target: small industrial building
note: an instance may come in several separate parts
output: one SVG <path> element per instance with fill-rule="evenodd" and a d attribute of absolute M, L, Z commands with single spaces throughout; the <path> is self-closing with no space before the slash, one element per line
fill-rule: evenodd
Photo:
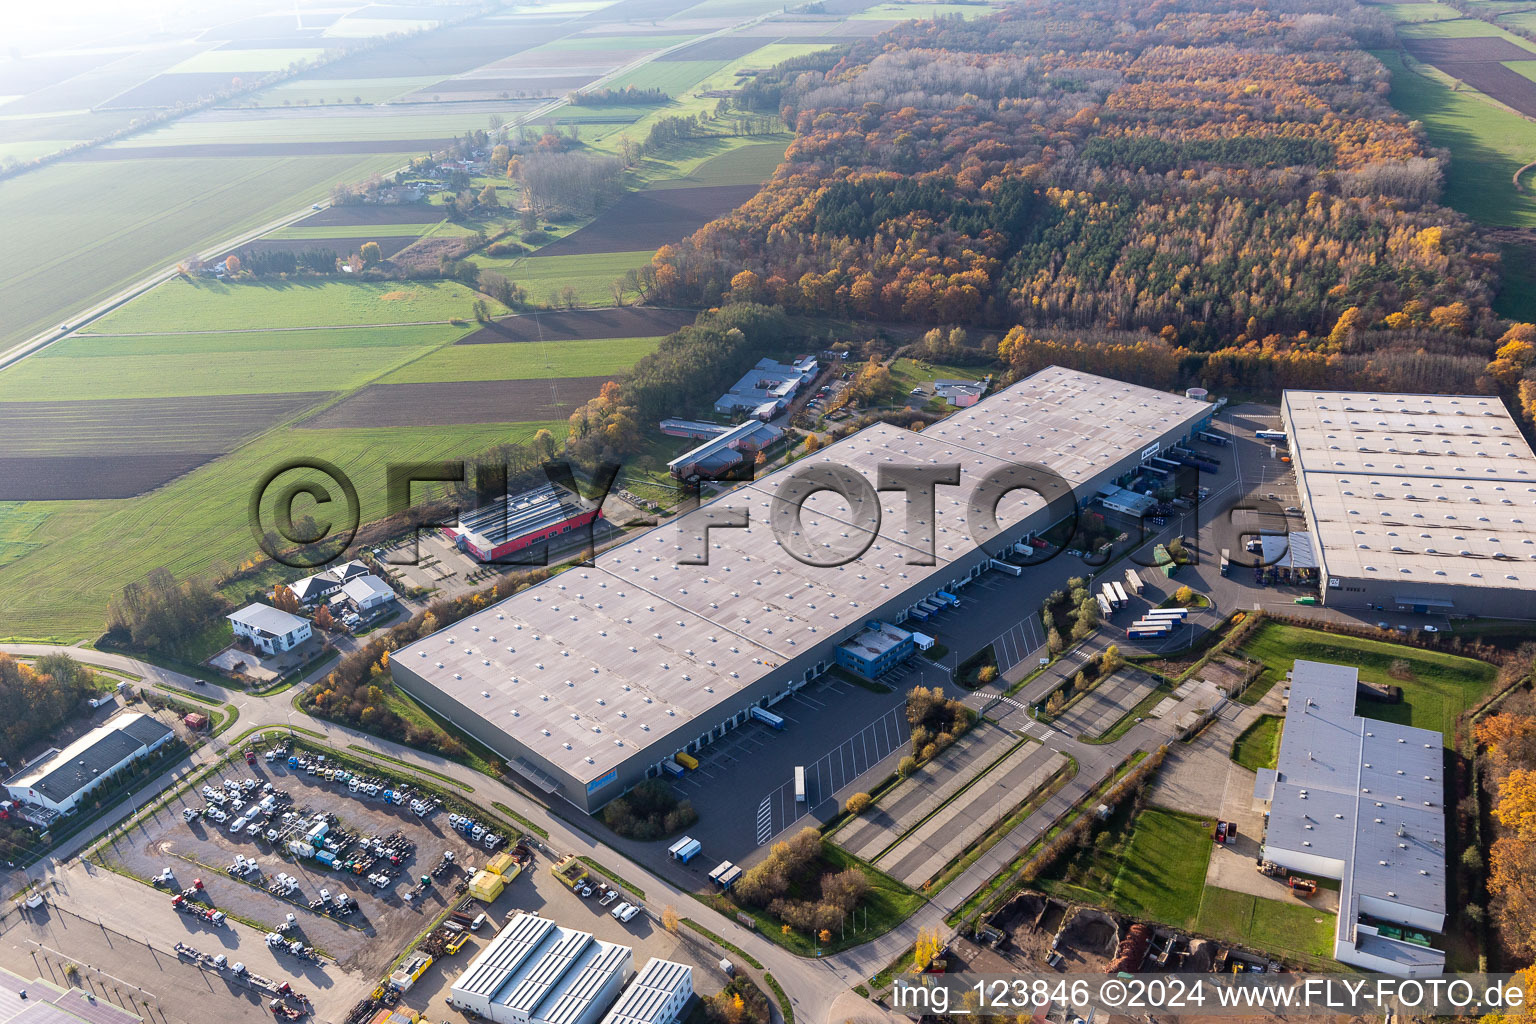
<path fill-rule="evenodd" d="M 1357 667 L 1297 660 L 1291 673 L 1289 701 L 1276 768 L 1259 771 L 1254 800 L 1269 812 L 1261 856 L 1302 875 L 1341 880 L 1334 958 L 1354 967 L 1406 977 L 1443 973 L 1446 954 L 1430 945 L 1430 935 L 1442 932 L 1446 913 L 1446 850 L 1442 735 L 1432 731 L 1358 716 L 1355 712 L 1358 686 Z"/>
<path fill-rule="evenodd" d="M 247 639 L 259 650 L 269 655 L 274 655 L 297 647 L 312 635 L 311 623 L 306 619 L 267 605 L 256 603 L 247 606 L 225 617 L 231 622 L 233 635 Z"/>
<path fill-rule="evenodd" d="M 865 628 L 839 646 L 835 653 L 836 663 L 867 679 L 874 679 L 895 667 L 911 656 L 915 649 L 913 633 L 891 624 L 872 619 Z"/>
<path fill-rule="evenodd" d="M 1137 519 L 1143 517 L 1155 507 L 1157 503 L 1153 497 L 1116 485 L 1110 485 L 1100 490 L 1098 496 L 1100 503 L 1106 510 Z"/>
<path fill-rule="evenodd" d="M 363 614 L 386 606 L 396 601 L 396 595 L 390 586 L 382 580 L 371 574 L 364 574 L 348 580 L 341 588 L 340 593 Z"/>
<path fill-rule="evenodd" d="M 963 408 L 970 407 L 978 402 L 986 392 L 987 382 L 983 380 L 963 380 L 941 379 L 933 382 L 935 396 L 945 399 L 952 407 Z"/>
<path fill-rule="evenodd" d="M 486 506 L 464 515 L 452 530 L 458 547 L 484 563 L 504 559 L 520 551 L 590 525 L 601 516 L 601 509 L 564 487 L 549 483 L 519 494 L 503 496 Z"/>
<path fill-rule="evenodd" d="M 357 577 L 370 574 L 371 570 L 366 563 L 354 559 L 297 581 L 287 586 L 302 605 L 310 605 L 337 592 L 349 581 Z"/>
<path fill-rule="evenodd" d="M 601 1024 L 673 1024 L 681 1018 L 683 1010 L 694 994 L 691 966 L 652 957 L 622 993 L 619 999 L 602 1019 Z"/>
<path fill-rule="evenodd" d="M 1087 506 L 1107 484 L 1128 482 L 1162 446 L 1181 441 L 1209 424 L 1211 404 L 1064 368 L 1051 366 L 917 433 L 880 422 L 604 551 L 590 565 L 574 567 L 397 651 L 389 661 L 393 678 L 404 690 L 496 751 L 527 784 L 591 812 L 647 777 L 659 776 L 674 753 L 696 753 L 833 668 L 839 646 L 874 620 L 899 626 L 939 592 L 954 594 L 995 566 L 994 552 L 1026 541 Z M 857 473 L 873 488 L 885 466 L 930 466 L 937 462 L 959 465 L 959 485 L 937 487 L 931 546 L 909 520 L 905 493 L 878 491 L 879 530 L 859 558 L 839 566 L 814 565 L 788 551 L 771 525 L 775 494 L 784 486 L 791 502 L 808 467 L 833 467 Z M 831 543 L 849 535 L 841 496 L 813 493 L 800 519 L 807 538 Z M 966 521 L 973 492 L 988 477 L 1012 487 L 999 506 L 997 527 Z"/>
<path fill-rule="evenodd" d="M 4 784 L 12 799 L 22 803 L 37 805 L 57 814 L 71 813 L 105 783 L 135 761 L 148 756 L 165 745 L 174 734 L 173 730 L 150 715 L 134 712 L 118 714 L 61 749 L 52 749 L 22 768 Z"/>
<path fill-rule="evenodd" d="M 1307 529 L 1314 534 L 1322 603 L 1345 611 L 1389 611 L 1436 615 L 1536 619 L 1536 457 L 1499 397 L 1482 395 L 1460 396 L 1344 392 L 1286 391 L 1281 407 Z"/>
<path fill-rule="evenodd" d="M 786 408 L 801 386 L 815 377 L 818 371 L 818 363 L 814 357 L 802 357 L 789 365 L 764 357 L 730 389 L 715 402 L 714 409 L 717 414 L 728 415 L 744 414 L 762 420 L 768 420 Z"/>
<path fill-rule="evenodd" d="M 452 986 L 449 1001 L 457 1010 L 473 1013 L 496 1024 L 595 1024 L 617 998 L 632 969 L 632 948 L 595 939 L 591 933 L 565 927 L 525 912 L 514 915 L 474 958 Z"/>
<path fill-rule="evenodd" d="M 756 419 L 750 419 L 733 427 L 725 428 L 698 446 L 668 462 L 668 471 L 679 480 L 695 477 L 710 479 L 723 477 L 745 465 L 750 465 L 757 453 L 780 439 L 784 433 L 782 429 Z"/>

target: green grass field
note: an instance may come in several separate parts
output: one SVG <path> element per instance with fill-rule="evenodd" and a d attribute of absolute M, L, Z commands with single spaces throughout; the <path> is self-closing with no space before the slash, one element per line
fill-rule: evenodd
<path fill-rule="evenodd" d="M 1448 19 L 1404 22 L 1398 25 L 1399 35 L 1409 38 L 1473 38 L 1492 37 L 1505 39 L 1530 49 L 1532 44 L 1487 22 L 1474 18 Z"/>
<path fill-rule="evenodd" d="M 1049 878 L 1042 881 L 1043 888 L 1057 895 L 1106 905 L 1125 915 L 1185 928 L 1192 926 L 1198 913 L 1211 849 L 1214 821 L 1154 808 L 1140 812 L 1132 821 L 1129 837 L 1117 846 L 1095 846 L 1086 871 L 1087 879 L 1103 885 L 1103 892 Z M 1113 829 L 1103 834 L 1114 837 Z"/>
<path fill-rule="evenodd" d="M 654 349 L 661 339 L 657 337 L 462 345 L 450 345 L 423 355 L 381 379 L 381 383 L 426 382 L 580 377 L 622 373 L 632 367 L 637 360 Z"/>
<path fill-rule="evenodd" d="M 1536 322 L 1536 247 L 1516 245 L 1502 245 L 1501 286 L 1494 304 L 1495 311 L 1501 316 L 1524 322 Z"/>
<path fill-rule="evenodd" d="M 1496 676 L 1496 667 L 1477 660 L 1380 641 L 1324 633 L 1270 622 L 1262 625 L 1240 649 L 1245 656 L 1264 662 L 1265 668 L 1258 681 L 1283 677 L 1297 658 L 1358 666 L 1362 681 L 1402 686 L 1405 698 L 1400 705 L 1360 700 L 1356 711 L 1363 716 L 1441 732 L 1448 747 L 1453 743 L 1455 720 L 1482 697 Z M 1394 676 L 1391 671 L 1395 663 L 1403 663 L 1408 671 L 1405 677 Z"/>
<path fill-rule="evenodd" d="M 229 72 L 233 75 L 270 72 L 282 70 L 297 62 L 312 60 L 327 52 L 322 48 L 297 48 L 210 49 L 186 59 L 171 68 L 169 74 Z"/>
<path fill-rule="evenodd" d="M 325 430 L 279 427 L 257 437 L 235 451 L 136 499 L 48 503 L 49 518 L 28 526 L 0 507 L 0 624 L 0 635 L 77 641 L 95 637 L 103 628 L 106 603 L 115 592 L 160 565 L 181 576 L 204 574 L 217 565 L 235 565 L 255 550 L 246 508 L 253 488 L 267 469 L 309 456 L 327 459 L 348 474 L 358 490 L 364 522 L 384 513 L 385 471 L 390 463 L 468 458 L 501 444 L 525 442 L 541 427 L 564 438 L 565 421 L 437 427 Z M 26 550 L 13 560 L 7 543 L 14 529 Z"/>
<path fill-rule="evenodd" d="M 280 389 L 300 391 L 348 391 L 467 332 L 465 327 L 413 327 L 102 338 L 74 336 L 0 372 L 0 401 L 115 399 L 203 395 L 261 394 Z M 275 361 L 291 366 L 291 375 L 276 379 L 270 369 Z"/>
<path fill-rule="evenodd" d="M 660 189 L 676 187 L 696 187 L 702 185 L 716 185 L 761 184 L 768 180 L 782 161 L 792 135 L 784 133 L 770 137 L 775 141 L 720 139 L 719 151 L 697 161 L 683 177 L 657 179 L 650 187 Z"/>
<path fill-rule="evenodd" d="M 1265 714 L 1260 716 L 1238 736 L 1233 745 L 1232 760 L 1252 771 L 1276 766 L 1282 728 L 1284 720 L 1280 715 Z"/>
<path fill-rule="evenodd" d="M 242 98 L 242 103 L 263 106 L 280 106 L 361 102 L 366 104 L 386 102 L 399 96 L 428 87 L 441 80 L 438 76 L 396 77 L 361 79 L 321 79 L 304 76 L 292 81 L 282 83 L 253 96 Z"/>
<path fill-rule="evenodd" d="M 401 163 L 399 155 L 250 158 L 197 158 L 110 162 L 59 163 L 0 182 L 0 222 L 6 223 L 11 244 L 0 249 L 0 307 L 7 311 L 0 330 L 0 349 L 57 324 L 89 303 L 103 299 L 152 270 L 206 248 L 234 232 L 260 224 L 326 195 L 336 181 L 355 181 Z"/>
<path fill-rule="evenodd" d="M 1336 916 L 1309 906 L 1301 901 L 1283 902 L 1212 887 L 1207 887 L 1194 928 L 1199 932 L 1275 954 L 1328 959 L 1332 954 Z"/>
<path fill-rule="evenodd" d="M 1442 3 L 1430 2 L 1418 3 L 1395 3 L 1369 4 L 1367 9 L 1379 11 L 1392 20 L 1400 24 L 1429 21 L 1462 19 L 1466 17 L 1462 12 Z"/>
<path fill-rule="evenodd" d="M 1494 105 L 1467 88 L 1454 92 L 1440 75 L 1434 81 L 1406 67 L 1397 52 L 1375 52 L 1393 76 L 1389 102 L 1408 117 L 1422 122 L 1432 144 L 1449 149 L 1453 155 L 1446 176 L 1445 202 L 1481 223 L 1498 226 L 1536 226 L 1536 194 L 1518 192 L 1513 188 L 1512 173 L 1536 155 L 1536 124 Z"/>
<path fill-rule="evenodd" d="M 1536 60 L 1529 61 L 1516 61 L 1504 62 L 1504 66 L 1529 79 L 1536 80 Z"/>
<path fill-rule="evenodd" d="M 242 111 L 238 116 L 222 110 L 215 119 L 194 116 L 111 144 L 114 149 L 177 145 L 194 146 L 259 142 L 312 141 L 359 141 L 405 139 L 439 139 L 486 126 L 486 114 L 482 111 L 470 113 L 445 104 L 439 112 L 423 113 L 413 106 L 392 107 L 354 106 L 332 108 L 323 115 L 296 116 L 277 111 Z M 396 154 L 396 163 L 402 164 L 415 153 Z"/>
<path fill-rule="evenodd" d="M 324 281 L 319 282 L 229 283 L 206 279 L 187 280 L 178 278 L 162 285 L 90 325 L 90 333 L 98 335 L 160 333 L 176 328 L 197 331 L 235 331 L 271 328 L 332 327 L 444 322 L 452 318 L 472 319 L 473 304 L 481 295 L 452 281 L 378 282 Z M 506 311 L 499 304 L 492 302 L 494 312 Z"/>
<path fill-rule="evenodd" d="M 852 15 L 849 20 L 905 20 L 920 19 L 929 20 L 943 16 L 959 16 L 967 20 L 987 16 L 999 9 L 991 5 L 948 3 L 920 3 L 894 2 L 879 4 Z"/>
<path fill-rule="evenodd" d="M 343 226 L 292 226 L 279 229 L 263 237 L 271 239 L 306 239 L 323 240 L 337 238 L 371 237 L 377 238 L 417 237 L 444 226 L 439 222 L 416 224 L 382 224 L 353 227 Z"/>
<path fill-rule="evenodd" d="M 0 502 L 0 568 L 44 543 L 37 535 L 51 513 L 44 505 L 34 502 Z"/>
<path fill-rule="evenodd" d="M 701 61 L 676 61 L 647 63 L 610 83 L 611 88 L 620 89 L 632 86 L 638 89 L 658 88 L 677 98 L 708 78 L 716 71 L 729 62 L 724 60 L 705 60 Z"/>
<path fill-rule="evenodd" d="M 505 274 L 509 279 L 525 288 L 532 303 L 541 304 L 549 302 L 551 290 L 558 291 L 569 285 L 576 289 L 578 304 L 588 306 L 606 306 L 614 304 L 609 286 L 629 269 L 638 267 L 650 261 L 653 251 L 645 251 L 525 258 L 472 257 L 472 261 L 478 266 Z"/>

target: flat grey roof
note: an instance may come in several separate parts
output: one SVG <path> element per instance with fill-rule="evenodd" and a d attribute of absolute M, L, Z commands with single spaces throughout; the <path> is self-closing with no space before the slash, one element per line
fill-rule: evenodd
<path fill-rule="evenodd" d="M 1433 731 L 1355 716 L 1358 668 L 1299 660 L 1294 665 L 1265 844 L 1343 861 L 1355 894 L 1442 914 L 1445 910 L 1445 809 L 1443 805 L 1443 737 Z"/>
<path fill-rule="evenodd" d="M 307 620 L 271 606 L 259 603 L 254 603 L 225 616 L 230 620 L 274 636 L 283 636 L 306 624 Z"/>
<path fill-rule="evenodd" d="M 1493 396 L 1455 396 L 1286 391 L 1283 402 L 1298 483 L 1330 575 L 1383 581 L 1405 598 L 1445 585 L 1526 590 L 1536 588 L 1536 457 L 1500 399 Z"/>
<path fill-rule="evenodd" d="M 1153 443 L 1211 413 L 1208 403 L 1052 366 L 918 433 L 879 423 L 757 481 L 734 489 L 676 520 L 640 534 L 596 557 L 594 566 L 570 569 L 400 650 L 393 659 L 583 783 L 594 781 L 661 735 L 752 688 L 760 678 L 847 627 L 860 625 L 883 605 L 916 588 L 938 589 L 954 579 L 953 564 L 977 548 L 966 521 L 970 490 L 994 468 L 1023 484 L 1033 477 L 1028 464 L 1044 464 L 1076 489 Z M 934 565 L 913 564 L 920 525 L 908 522 L 902 491 L 879 491 L 882 520 L 878 536 L 858 560 L 836 567 L 808 566 L 781 548 L 770 525 L 772 498 L 794 471 L 813 464 L 851 468 L 874 485 L 882 465 L 961 464 L 961 485 L 937 489 Z M 801 522 L 808 548 L 850 536 L 849 511 L 840 497 L 824 491 L 806 502 Z M 1015 490 L 998 505 L 998 521 L 1007 526 L 1046 506 L 1039 494 Z M 731 507 L 750 510 L 749 527 L 705 529 Z M 686 546 L 707 553 L 708 565 L 679 565 Z"/>

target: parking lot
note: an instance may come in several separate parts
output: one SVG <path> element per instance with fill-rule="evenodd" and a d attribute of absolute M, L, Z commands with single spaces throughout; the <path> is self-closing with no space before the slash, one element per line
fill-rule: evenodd
<path fill-rule="evenodd" d="M 216 808 L 196 786 L 102 852 L 109 865 L 143 879 L 154 879 L 169 867 L 173 878 L 157 890 L 141 887 L 143 898 L 168 905 L 176 894 L 201 882 L 204 887 L 185 901 L 227 913 L 229 919 L 219 925 L 192 913 L 181 913 L 179 930 L 191 944 L 205 943 L 240 920 L 259 930 L 240 939 L 265 944 L 265 935 L 293 920 L 283 938 L 319 949 L 340 968 L 375 978 L 454 896 L 453 889 L 472 866 L 490 857 L 484 845 L 452 829 L 445 810 L 419 817 L 410 806 L 352 792 L 345 783 L 326 781 L 323 774 L 290 769 L 284 756 L 269 763 L 259 757 L 252 766 L 237 758 L 203 784 L 214 793 L 233 783 L 247 798 L 238 812 L 227 797 L 225 815 L 252 812 L 265 797 L 273 797 L 274 817 L 253 837 L 248 825 L 233 833 L 224 823 L 196 814 Z M 290 825 L 304 823 L 297 833 L 300 841 L 318 815 L 328 822 L 327 837 L 350 852 L 357 869 L 334 870 L 312 857 L 294 857 L 286 846 L 290 839 L 269 840 L 267 828 L 282 827 L 286 814 Z M 453 854 L 453 864 L 419 895 L 407 900 L 419 876 L 442 866 L 445 852 Z M 362 846 L 363 837 L 375 837 L 384 856 Z M 282 874 L 293 879 L 292 886 L 269 892 Z M 239 857 L 256 867 L 230 874 Z"/>

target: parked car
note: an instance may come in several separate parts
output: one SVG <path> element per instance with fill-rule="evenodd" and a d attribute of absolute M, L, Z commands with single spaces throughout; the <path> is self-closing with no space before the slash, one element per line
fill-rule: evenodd
<path fill-rule="evenodd" d="M 628 922 L 638 914 L 641 908 L 636 905 L 627 905 L 627 909 L 624 910 L 622 914 L 617 915 L 620 921 Z"/>
<path fill-rule="evenodd" d="M 1431 624 L 1427 624 L 1421 627 L 1423 632 L 1430 633 L 1439 633 L 1439 628 Z"/>
<path fill-rule="evenodd" d="M 622 916 L 624 912 L 630 909 L 631 905 L 627 902 L 621 902 L 609 912 L 616 920 L 622 920 Z"/>

